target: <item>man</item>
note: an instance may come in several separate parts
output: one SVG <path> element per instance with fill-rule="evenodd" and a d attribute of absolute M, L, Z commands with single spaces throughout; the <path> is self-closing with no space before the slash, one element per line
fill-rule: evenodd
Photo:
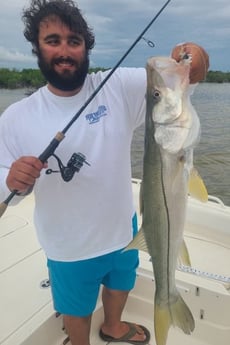
<path fill-rule="evenodd" d="M 123 248 L 128 244 L 137 230 L 136 217 L 132 199 L 130 149 L 133 131 L 144 121 L 146 77 L 145 69 L 118 68 L 97 96 L 82 113 L 52 157 L 44 164 L 37 158 L 57 132 L 65 126 L 105 77 L 107 72 L 88 75 L 89 54 L 94 45 L 94 36 L 73 0 L 32 0 L 30 7 L 22 13 L 25 26 L 25 37 L 32 44 L 34 53 L 38 59 L 38 64 L 48 83 L 32 95 L 9 107 L 0 118 L 0 181 L 1 187 L 0 197 L 2 201 L 13 189 L 22 193 L 14 198 L 14 202 L 19 202 L 25 194 L 33 189 L 35 196 L 35 213 L 34 218 L 38 238 L 47 256 L 51 287 L 55 309 L 63 314 L 64 323 L 72 345 L 90 345 L 89 337 L 91 316 L 95 307 L 100 284 L 104 285 L 102 296 L 104 308 L 104 320 L 100 330 L 100 335 L 104 341 L 115 341 L 119 338 L 134 344 L 148 344 L 150 336 L 148 330 L 143 326 L 121 321 L 121 317 L 129 292 L 133 288 L 135 281 L 135 270 L 138 264 L 138 256 L 136 251 L 121 252 Z M 67 184 L 59 174 L 54 172 L 66 165 L 73 171 L 73 160 L 84 157 L 78 173 L 74 174 Z"/>

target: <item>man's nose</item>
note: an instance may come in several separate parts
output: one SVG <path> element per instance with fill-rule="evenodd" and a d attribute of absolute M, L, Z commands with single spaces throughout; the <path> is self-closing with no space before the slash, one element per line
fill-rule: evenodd
<path fill-rule="evenodd" d="M 67 41 L 62 41 L 60 47 L 60 52 L 62 56 L 67 56 L 69 52 L 69 48 L 70 48 Z"/>

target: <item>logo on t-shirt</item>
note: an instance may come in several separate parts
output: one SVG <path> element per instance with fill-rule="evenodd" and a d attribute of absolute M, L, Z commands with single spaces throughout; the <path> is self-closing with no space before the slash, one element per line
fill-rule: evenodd
<path fill-rule="evenodd" d="M 103 117 L 107 115 L 107 110 L 106 106 L 102 105 L 99 106 L 97 111 L 86 115 L 85 117 L 86 119 L 89 123 L 89 124 L 93 124 L 99 122 L 101 117 Z"/>

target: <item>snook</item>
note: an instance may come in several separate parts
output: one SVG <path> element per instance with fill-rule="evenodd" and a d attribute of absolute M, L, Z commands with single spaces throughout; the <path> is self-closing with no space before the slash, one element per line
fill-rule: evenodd
<path fill-rule="evenodd" d="M 150 255 L 152 260 L 156 286 L 154 318 L 155 334 L 157 345 L 165 345 L 170 325 L 180 327 L 186 334 L 190 334 L 194 329 L 194 320 L 190 311 L 177 290 L 175 282 L 175 272 L 177 264 L 178 255 L 183 244 L 183 233 L 187 201 L 189 176 L 192 175 L 194 180 L 199 180 L 199 176 L 193 173 L 193 148 L 199 137 L 200 123 L 196 113 L 190 102 L 189 87 L 189 62 L 182 61 L 181 64 L 170 58 L 159 57 L 148 59 L 147 66 L 147 93 L 146 97 L 147 105 L 145 131 L 145 146 L 143 166 L 143 176 L 140 199 L 140 207 L 142 215 L 142 226 L 138 234 L 126 249 L 136 248 L 147 251 Z M 203 188 L 201 194 L 207 193 L 201 182 L 197 189 Z"/>

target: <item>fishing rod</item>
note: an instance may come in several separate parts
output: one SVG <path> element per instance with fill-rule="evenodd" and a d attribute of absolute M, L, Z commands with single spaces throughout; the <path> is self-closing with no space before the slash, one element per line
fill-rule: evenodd
<path fill-rule="evenodd" d="M 128 55 L 136 45 L 143 37 L 147 31 L 167 6 L 171 0 L 165 1 L 165 3 L 157 13 L 136 39 L 130 47 L 111 70 L 108 74 L 95 90 L 69 122 L 62 131 L 58 132 L 57 133 L 50 143 L 42 153 L 38 157 L 41 162 L 44 163 L 52 156 L 58 146 L 64 138 L 66 133 L 68 130 L 78 118 L 80 115 L 95 97 L 104 85 Z M 6 209 L 9 203 L 15 195 L 20 195 L 19 191 L 13 190 L 9 195 L 0 205 L 0 217 L 2 216 Z"/>

